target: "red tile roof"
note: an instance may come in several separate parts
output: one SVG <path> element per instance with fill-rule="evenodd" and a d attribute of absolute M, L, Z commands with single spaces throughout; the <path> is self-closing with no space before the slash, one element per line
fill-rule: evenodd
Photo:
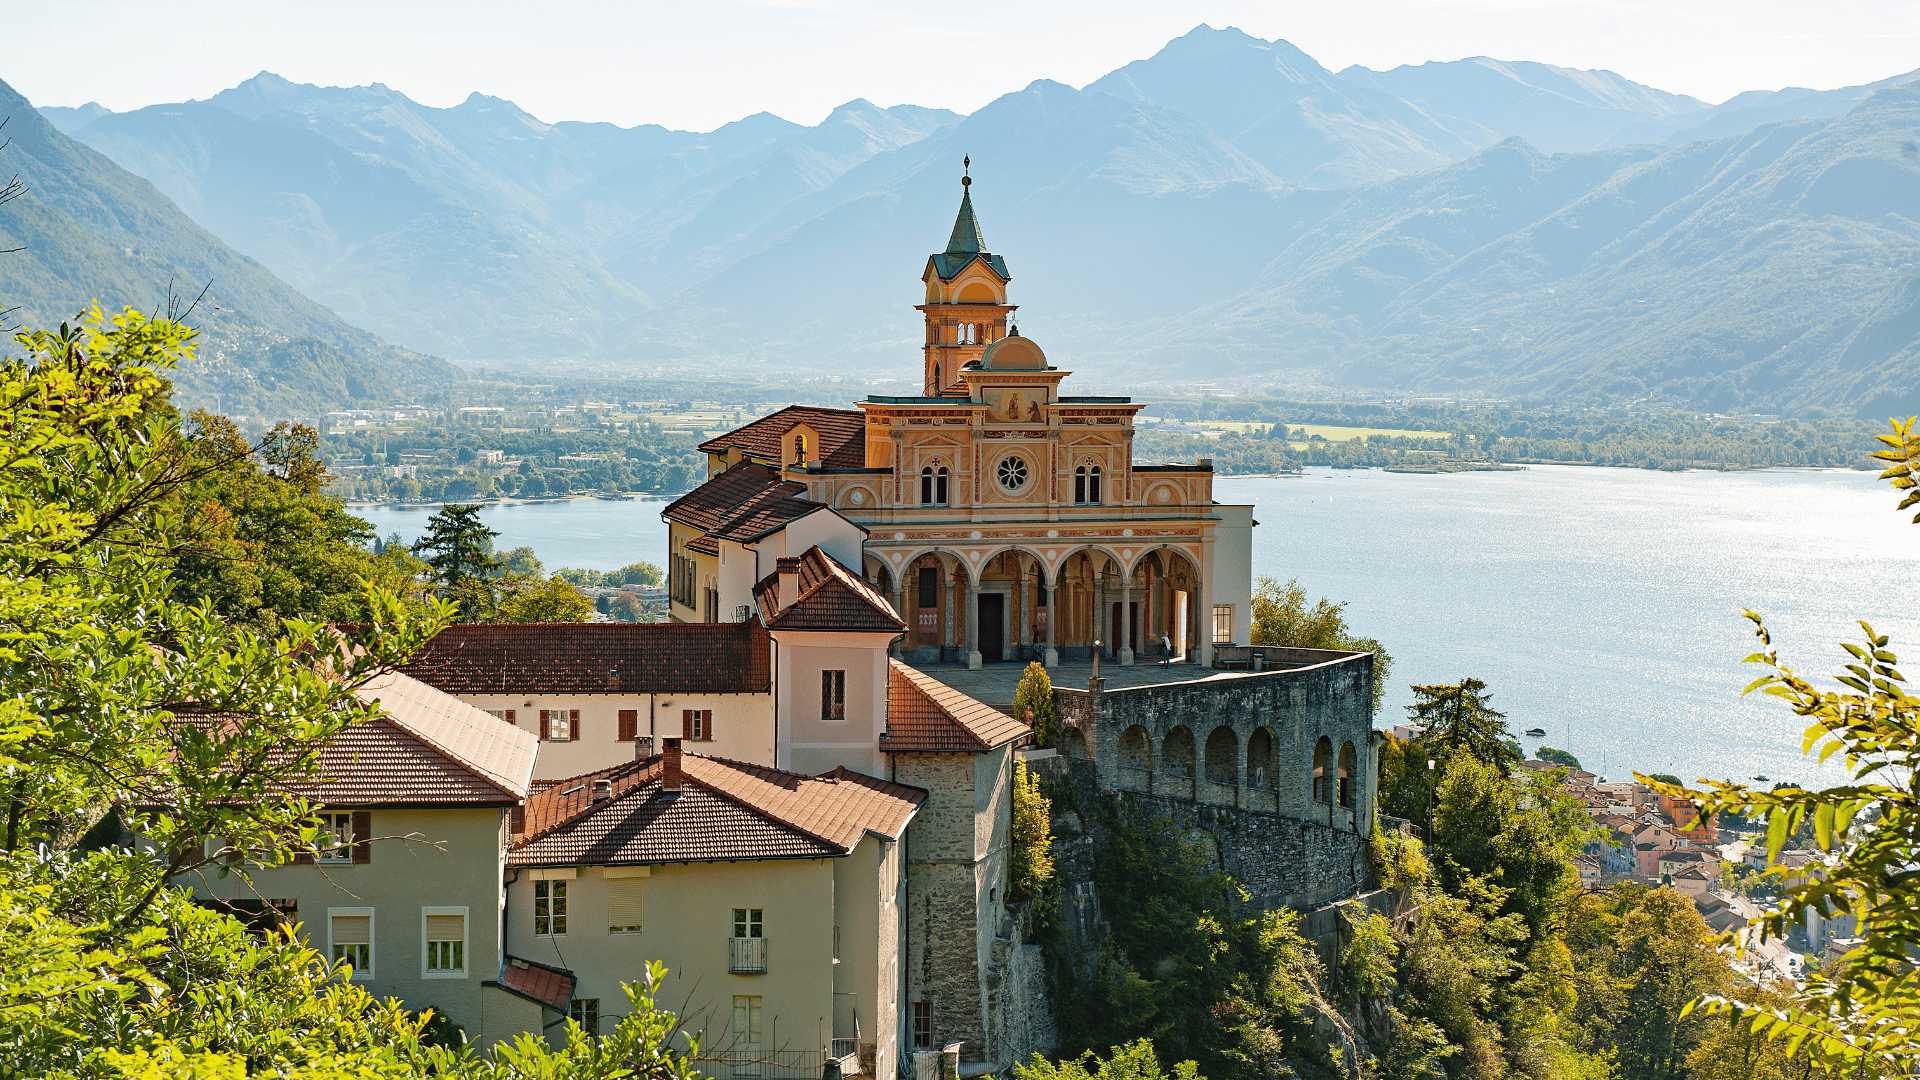
<path fill-rule="evenodd" d="M 754 589 L 762 620 L 774 631 L 904 632 L 906 627 L 890 602 L 868 583 L 816 545 L 797 558 L 797 599 L 784 607 L 779 606 L 779 571 L 761 580 Z"/>
<path fill-rule="evenodd" d="M 603 693 L 758 693 L 769 689 L 769 645 L 761 625 L 751 620 L 738 623 L 678 624 L 466 624 L 450 626 L 434 638 L 405 669 L 408 675 L 453 694 L 521 693 L 538 694 Z"/>
<path fill-rule="evenodd" d="M 887 726 L 880 739 L 880 749 L 892 752 L 976 751 L 998 747 L 1029 736 L 1032 730 L 1024 723 L 932 678 L 895 658 L 889 661 Z"/>
<path fill-rule="evenodd" d="M 796 426 L 804 423 L 818 434 L 821 443 L 808 454 L 830 468 L 860 468 L 865 466 L 864 415 L 861 411 L 796 405 L 787 407 L 732 431 L 709 440 L 698 447 L 702 452 L 713 453 L 737 450 L 750 459 L 776 467 L 787 463 L 781 461 L 782 439 Z"/>
<path fill-rule="evenodd" d="M 849 853 L 869 832 L 897 840 L 927 792 L 840 769 L 815 778 L 730 760 L 682 754 L 682 786 L 677 798 L 662 795 L 662 760 L 659 756 L 576 777 L 540 791 L 528 799 L 522 827 L 511 839 L 509 865 L 598 865 L 840 856 Z M 594 801 L 596 780 L 608 783 L 607 797 Z"/>
<path fill-rule="evenodd" d="M 772 467 L 745 461 L 715 476 L 669 504 L 662 511 L 662 516 L 708 533 L 717 533 L 737 518 L 762 511 L 781 502 L 797 501 L 810 510 L 819 506 L 804 499 L 805 485 L 783 480 Z M 795 512 L 800 508 L 792 507 L 787 512 Z"/>
<path fill-rule="evenodd" d="M 570 971 L 509 955 L 504 958 L 497 983 L 500 987 L 512 993 L 562 1013 L 568 1010 L 576 983 L 575 976 Z"/>

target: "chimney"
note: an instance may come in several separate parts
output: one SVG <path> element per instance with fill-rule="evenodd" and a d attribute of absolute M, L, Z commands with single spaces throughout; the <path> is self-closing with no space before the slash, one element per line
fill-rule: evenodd
<path fill-rule="evenodd" d="M 662 740 L 661 766 L 661 795 L 667 798 L 677 798 L 680 793 L 683 779 L 681 753 L 681 739 L 677 737 L 670 737 Z"/>
<path fill-rule="evenodd" d="M 597 803 L 609 800 L 612 794 L 612 780 L 604 778 L 593 780 L 592 791 L 592 801 Z"/>
<path fill-rule="evenodd" d="M 777 597 L 779 609 L 783 609 L 795 602 L 798 598 L 799 588 L 799 572 L 800 558 L 787 556 L 777 559 L 778 589 Z"/>
<path fill-rule="evenodd" d="M 634 761 L 642 761 L 653 756 L 653 738 L 649 736 L 637 736 L 634 741 Z"/>

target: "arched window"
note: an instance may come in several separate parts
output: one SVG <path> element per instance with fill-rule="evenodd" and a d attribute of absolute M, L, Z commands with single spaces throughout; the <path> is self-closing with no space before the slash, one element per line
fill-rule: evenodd
<path fill-rule="evenodd" d="M 805 433 L 796 434 L 794 445 L 794 451 L 792 463 L 796 465 L 803 465 L 808 459 L 808 449 Z"/>
<path fill-rule="evenodd" d="M 943 506 L 948 503 L 948 470 L 943 464 L 937 462 L 923 467 L 921 475 L 920 501 L 922 505 Z"/>
<path fill-rule="evenodd" d="M 1343 742 L 1338 759 L 1337 792 L 1339 806 L 1350 810 L 1354 808 L 1353 782 L 1356 770 L 1356 754 L 1353 742 Z"/>
<path fill-rule="evenodd" d="M 1101 466 L 1084 464 L 1075 469 L 1074 503 L 1091 505 L 1101 503 Z"/>
<path fill-rule="evenodd" d="M 1318 803 L 1330 803 L 1332 799 L 1331 785 L 1333 765 L 1333 753 L 1331 741 L 1323 736 L 1316 741 L 1313 756 L 1312 782 L 1313 800 Z"/>

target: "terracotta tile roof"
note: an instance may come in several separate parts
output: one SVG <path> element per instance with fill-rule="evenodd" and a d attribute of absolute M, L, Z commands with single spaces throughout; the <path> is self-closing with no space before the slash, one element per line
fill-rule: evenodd
<path fill-rule="evenodd" d="M 663 517 L 709 533 L 717 533 L 735 519 L 783 501 L 796 500 L 811 508 L 818 505 L 805 501 L 805 485 L 783 480 L 773 468 L 753 462 L 744 462 L 712 477 L 691 491 L 670 503 L 662 511 Z"/>
<path fill-rule="evenodd" d="M 509 955 L 504 958 L 497 983 L 503 989 L 563 1014 L 568 1010 L 576 983 L 575 976 L 570 971 Z"/>
<path fill-rule="evenodd" d="M 755 621 L 735 623 L 675 624 L 468 624 L 451 626 L 439 633 L 404 670 L 415 678 L 453 694 L 518 693 L 541 694 L 592 693 L 757 693 L 769 689 L 769 648 L 764 629 Z"/>
<path fill-rule="evenodd" d="M 356 692 L 363 701 L 378 702 L 387 718 L 419 740 L 458 761 L 461 765 L 517 797 L 527 794 L 538 746 L 538 738 L 425 682 L 399 672 L 390 672 L 364 685 Z"/>
<path fill-rule="evenodd" d="M 797 599 L 783 608 L 779 606 L 779 572 L 765 577 L 754 587 L 761 618 L 770 630 L 783 631 L 904 632 L 906 627 L 890 602 L 868 583 L 816 545 L 795 559 L 798 580 Z"/>
<path fill-rule="evenodd" d="M 737 449 L 750 459 L 776 467 L 785 464 L 781 459 L 781 441 L 795 426 L 804 423 L 818 434 L 821 444 L 810 456 L 818 459 L 824 466 L 838 468 L 859 468 L 865 466 L 864 415 L 861 411 L 795 405 L 789 406 L 701 444 L 698 449 L 709 454 Z"/>
<path fill-rule="evenodd" d="M 897 659 L 889 659 L 887 726 L 881 737 L 880 749 L 899 752 L 976 751 L 1002 746 L 1030 735 L 1027 724 L 936 680 Z"/>
<path fill-rule="evenodd" d="M 509 865 L 592 865 L 838 856 L 848 854 L 868 832 L 897 840 L 927 792 L 839 769 L 816 778 L 729 760 L 681 754 L 682 786 L 678 798 L 663 798 L 661 756 L 571 778 L 529 797 L 521 829 L 511 839 Z M 606 798 L 594 802 L 596 780 L 608 783 Z"/>
<path fill-rule="evenodd" d="M 704 535 L 689 541 L 685 546 L 686 550 L 711 556 L 718 556 L 718 541 L 713 537 Z"/>

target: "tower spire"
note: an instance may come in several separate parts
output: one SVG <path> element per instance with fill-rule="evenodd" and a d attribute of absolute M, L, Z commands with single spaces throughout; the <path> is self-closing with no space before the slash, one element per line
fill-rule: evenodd
<path fill-rule="evenodd" d="M 986 251 L 982 234 L 970 201 L 970 155 L 963 157 L 962 200 L 946 250 L 947 254 L 971 255 Z"/>

